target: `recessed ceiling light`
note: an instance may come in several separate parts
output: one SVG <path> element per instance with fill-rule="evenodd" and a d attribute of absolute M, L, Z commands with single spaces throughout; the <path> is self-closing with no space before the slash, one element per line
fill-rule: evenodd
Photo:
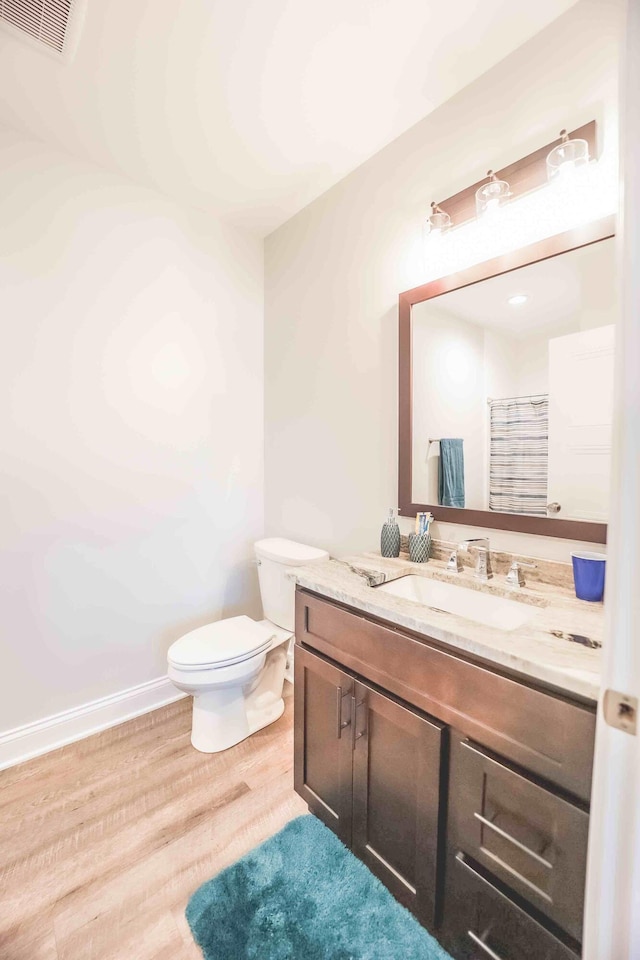
<path fill-rule="evenodd" d="M 514 306 L 521 305 L 527 302 L 529 298 L 527 294 L 520 294 L 509 297 L 507 303 Z"/>

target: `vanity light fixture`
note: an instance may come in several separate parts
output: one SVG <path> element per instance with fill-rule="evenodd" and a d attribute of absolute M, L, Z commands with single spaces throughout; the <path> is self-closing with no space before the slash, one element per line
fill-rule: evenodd
<path fill-rule="evenodd" d="M 487 174 L 489 181 L 478 189 L 475 195 L 477 216 L 479 217 L 494 215 L 508 200 L 511 195 L 508 181 L 498 179 L 493 170 L 488 170 Z"/>
<path fill-rule="evenodd" d="M 436 202 L 431 202 L 431 213 L 428 219 L 428 225 L 427 234 L 433 237 L 440 236 L 448 230 L 452 224 L 450 216 L 444 211 L 440 207 Z"/>
<path fill-rule="evenodd" d="M 507 301 L 509 305 L 516 306 L 522 305 L 528 301 L 529 297 L 525 294 L 517 294 L 509 297 Z"/>
<path fill-rule="evenodd" d="M 575 171 L 589 162 L 589 148 L 586 140 L 578 138 L 570 140 L 566 128 L 560 131 L 561 142 L 550 151 L 546 158 L 547 175 L 549 182 L 559 179 L 563 180 L 574 175 Z"/>
<path fill-rule="evenodd" d="M 427 281 L 459 272 L 481 261 L 501 257 L 523 247 L 610 217 L 618 207 L 618 175 L 616 163 L 611 151 L 597 159 L 596 121 L 592 120 L 568 134 L 563 130 L 561 138 L 545 144 L 532 153 L 508 165 L 493 179 L 476 182 L 443 200 L 441 204 L 433 203 L 430 217 L 421 216 L 422 252 Z M 504 201 L 505 196 L 490 194 L 499 177 L 509 184 L 509 198 L 498 205 L 497 215 L 478 215 L 477 196 Z M 550 178 L 549 166 L 554 171 L 552 184 Z"/>

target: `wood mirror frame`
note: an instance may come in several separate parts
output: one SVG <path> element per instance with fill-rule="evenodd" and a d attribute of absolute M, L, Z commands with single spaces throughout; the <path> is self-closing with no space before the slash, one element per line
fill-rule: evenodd
<path fill-rule="evenodd" d="M 558 255 L 613 237 L 615 233 L 615 216 L 612 215 L 582 227 L 560 234 L 459 272 L 401 293 L 399 301 L 399 515 L 413 518 L 418 511 L 430 511 L 436 520 L 467 525 L 598 543 L 607 543 L 607 524 L 588 521 L 571 520 L 503 513 L 486 510 L 446 507 L 432 504 L 416 503 L 412 501 L 413 464 L 412 437 L 412 352 L 411 315 L 413 306 L 447 293 Z"/>

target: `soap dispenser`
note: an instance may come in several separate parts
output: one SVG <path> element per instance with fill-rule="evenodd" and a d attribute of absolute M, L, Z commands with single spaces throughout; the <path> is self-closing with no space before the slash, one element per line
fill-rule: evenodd
<path fill-rule="evenodd" d="M 400 552 L 400 530 L 395 515 L 394 509 L 390 507 L 388 520 L 382 525 L 381 536 L 381 554 L 383 557 L 390 558 L 398 557 Z"/>

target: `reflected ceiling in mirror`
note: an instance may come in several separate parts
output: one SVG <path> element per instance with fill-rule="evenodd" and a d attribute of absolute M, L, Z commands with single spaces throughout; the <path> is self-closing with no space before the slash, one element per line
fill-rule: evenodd
<path fill-rule="evenodd" d="M 596 525 L 606 525 L 608 512 L 613 411 L 614 328 L 618 311 L 615 277 L 615 241 L 612 237 L 473 282 L 411 304 L 409 329 L 410 345 L 410 506 L 437 506 L 439 518 L 511 529 L 531 529 L 510 521 L 500 522 L 496 516 L 546 520 L 540 532 L 554 534 L 549 521 L 575 521 Z"/>

